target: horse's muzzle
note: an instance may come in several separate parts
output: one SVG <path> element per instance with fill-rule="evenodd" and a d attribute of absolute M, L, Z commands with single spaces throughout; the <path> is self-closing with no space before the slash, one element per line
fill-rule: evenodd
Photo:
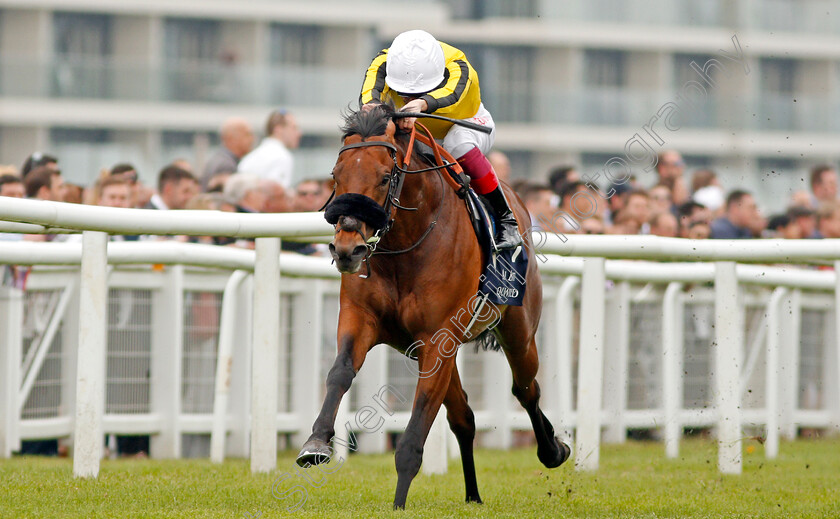
<path fill-rule="evenodd" d="M 357 245 L 349 249 L 345 247 L 339 248 L 334 242 L 329 244 L 329 250 L 335 262 L 338 271 L 343 274 L 352 274 L 358 272 L 361 267 L 362 261 L 365 257 L 369 248 L 365 245 Z"/>
<path fill-rule="evenodd" d="M 363 240 L 362 225 L 360 221 L 353 217 L 347 216 L 343 216 L 339 218 L 339 228 L 333 241 L 329 245 L 329 250 L 335 262 L 337 269 L 344 274 L 352 274 L 358 272 L 361 267 L 362 262 L 370 250 Z"/>

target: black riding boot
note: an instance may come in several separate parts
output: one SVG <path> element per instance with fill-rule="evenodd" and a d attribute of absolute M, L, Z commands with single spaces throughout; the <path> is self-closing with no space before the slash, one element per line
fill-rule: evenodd
<path fill-rule="evenodd" d="M 515 216 L 509 205 L 500 185 L 495 190 L 483 195 L 489 202 L 497 218 L 497 227 L 495 239 L 497 249 L 501 250 L 508 249 L 513 249 L 523 244 L 522 238 L 520 234 Z"/>

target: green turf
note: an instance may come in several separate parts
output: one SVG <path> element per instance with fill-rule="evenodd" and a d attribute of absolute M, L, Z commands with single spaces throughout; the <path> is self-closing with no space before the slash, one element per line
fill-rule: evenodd
<path fill-rule="evenodd" d="M 333 474 L 324 477 L 317 488 L 298 479 L 288 479 L 278 484 L 278 492 L 305 484 L 307 495 L 305 505 L 293 514 L 286 511 L 302 493 L 280 501 L 272 495 L 272 484 L 284 471 L 293 472 L 293 452 L 280 455 L 277 474 L 252 476 L 246 460 L 232 460 L 218 467 L 205 460 L 105 460 L 97 480 L 79 480 L 72 477 L 72 460 L 50 458 L 18 458 L 0 461 L 0 518 L 89 518 L 136 517 L 185 518 L 300 517 L 512 517 L 517 519 L 551 517 L 815 517 L 840 518 L 840 439 L 820 439 L 783 443 L 777 460 L 765 460 L 762 446 L 751 440 L 745 440 L 744 471 L 740 476 L 723 476 L 717 473 L 715 444 L 706 440 L 683 441 L 679 459 L 666 460 L 662 443 L 632 443 L 602 446 L 600 470 L 594 473 L 577 473 L 571 462 L 549 472 L 538 463 L 534 449 L 477 452 L 478 481 L 484 505 L 463 504 L 463 483 L 459 461 L 454 461 L 447 476 L 418 476 L 411 487 L 406 512 L 392 512 L 391 505 L 396 479 L 392 455 L 353 456 Z"/>

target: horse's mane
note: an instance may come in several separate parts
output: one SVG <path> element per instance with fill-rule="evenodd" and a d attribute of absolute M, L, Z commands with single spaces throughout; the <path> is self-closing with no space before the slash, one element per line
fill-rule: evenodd
<path fill-rule="evenodd" d="M 395 111 L 394 107 L 389 104 L 382 104 L 370 110 L 366 111 L 363 110 L 355 111 L 350 110 L 342 114 L 344 121 L 344 125 L 340 128 L 343 138 L 353 135 L 359 135 L 363 138 L 384 135 L 388 124 L 392 119 L 392 115 Z"/>

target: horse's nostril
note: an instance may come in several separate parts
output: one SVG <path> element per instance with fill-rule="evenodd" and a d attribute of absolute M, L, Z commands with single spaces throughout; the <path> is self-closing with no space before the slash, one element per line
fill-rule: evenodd
<path fill-rule="evenodd" d="M 334 243 L 329 243 L 328 248 L 331 255 L 335 256 L 336 252 L 336 249 Z"/>
<path fill-rule="evenodd" d="M 360 245 L 355 247 L 352 253 L 352 257 L 364 256 L 367 252 L 368 247 L 364 245 Z"/>

